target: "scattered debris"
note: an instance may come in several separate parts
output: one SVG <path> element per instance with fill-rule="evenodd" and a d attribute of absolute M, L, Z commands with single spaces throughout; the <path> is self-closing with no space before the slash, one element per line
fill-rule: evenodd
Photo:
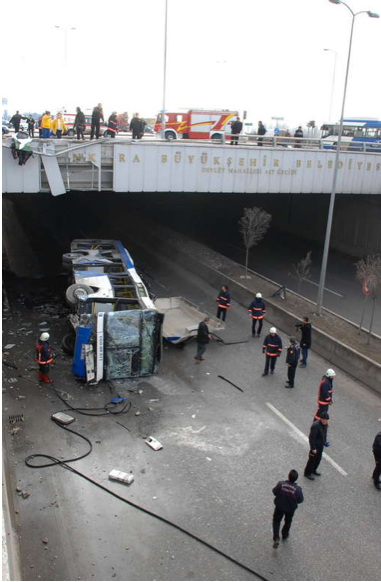
<path fill-rule="evenodd" d="M 16 400 L 25 400 L 26 398 L 26 396 L 22 395 L 18 395 L 16 398 Z"/>
<path fill-rule="evenodd" d="M 135 416 L 140 416 L 141 415 L 140 411 L 136 411 L 135 414 Z"/>
<path fill-rule="evenodd" d="M 27 499 L 30 495 L 30 493 L 26 491 L 22 491 L 21 495 L 23 499 Z"/>
<path fill-rule="evenodd" d="M 131 432 L 129 428 L 121 423 L 117 421 L 116 420 L 116 424 L 117 424 L 121 426 L 130 432 Z"/>
<path fill-rule="evenodd" d="M 127 484 L 131 484 L 134 479 L 134 475 L 132 473 L 128 473 L 113 469 L 109 474 L 109 479 L 112 480 L 121 482 Z"/>
<path fill-rule="evenodd" d="M 209 461 L 212 461 L 212 459 L 208 457 L 205 458 Z"/>
<path fill-rule="evenodd" d="M 163 447 L 163 445 L 153 437 L 149 436 L 145 441 L 147 445 L 151 447 L 152 449 L 156 451 L 162 449 Z"/>
<path fill-rule="evenodd" d="M 21 427 L 15 427 L 9 431 L 9 434 L 12 435 L 16 435 L 21 429 Z"/>
<path fill-rule="evenodd" d="M 229 380 L 224 377 L 220 375 L 218 375 L 218 378 L 220 378 L 227 382 L 239 390 L 239 391 L 243 392 L 245 391 L 238 386 Z"/>
<path fill-rule="evenodd" d="M 4 360 L 2 361 L 3 365 L 4 365 L 10 368 L 14 369 L 18 369 L 18 366 L 12 363 L 8 362 Z"/>
<path fill-rule="evenodd" d="M 17 378 L 8 378 L 8 383 L 13 384 L 13 383 L 17 383 L 18 382 Z"/>
<path fill-rule="evenodd" d="M 46 545 L 47 543 L 48 545 L 48 538 L 43 538 L 42 541 L 42 543 Z"/>
<path fill-rule="evenodd" d="M 8 344 L 4 346 L 4 350 L 9 350 L 13 348 L 16 344 Z"/>

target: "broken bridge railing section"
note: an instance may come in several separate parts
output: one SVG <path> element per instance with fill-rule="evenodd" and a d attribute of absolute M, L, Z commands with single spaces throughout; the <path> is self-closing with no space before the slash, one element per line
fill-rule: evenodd
<path fill-rule="evenodd" d="M 336 152 L 332 149 L 319 148 L 312 141 L 299 148 L 266 146 L 259 147 L 254 143 L 234 145 L 210 142 L 182 140 L 175 141 L 116 139 L 103 139 L 78 143 L 74 140 L 33 140 L 30 145 L 34 155 L 23 165 L 19 165 L 12 155 L 10 145 L 13 138 L 3 139 L 3 193 L 36 192 L 49 192 L 54 196 L 61 195 L 71 190 L 90 191 L 140 192 L 192 192 L 261 193 L 327 193 L 331 191 Z M 337 193 L 354 194 L 381 194 L 381 152 L 347 151 L 340 152 Z"/>

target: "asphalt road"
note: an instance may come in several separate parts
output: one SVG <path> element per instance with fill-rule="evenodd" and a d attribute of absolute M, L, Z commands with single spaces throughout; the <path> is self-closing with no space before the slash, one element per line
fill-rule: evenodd
<path fill-rule="evenodd" d="M 286 369 L 283 355 L 278 361 L 274 376 L 261 378 L 264 362 L 260 339 L 252 339 L 247 311 L 233 301 L 223 336 L 226 341 L 248 341 L 230 347 L 211 342 L 201 365 L 194 364 L 195 344 L 189 344 L 182 350 L 167 346 L 158 374 L 135 382 L 124 382 L 115 387 L 118 393 L 132 399 L 131 412 L 120 417 L 94 418 L 73 413 L 77 420 L 71 426 L 91 439 L 94 448 L 90 456 L 71 465 L 124 497 L 182 526 L 270 580 L 379 580 L 380 563 L 379 512 L 381 495 L 372 484 L 373 459 L 370 446 L 381 425 L 381 398 L 337 368 L 329 434 L 331 445 L 321 465 L 322 476 L 311 483 L 301 476 L 308 454 L 306 439 L 315 409 L 318 382 L 330 363 L 311 352 L 308 368 L 298 370 L 294 390 L 284 389 Z M 27 500 L 14 494 L 24 580 L 256 580 L 255 576 L 182 533 L 125 504 L 64 468 L 30 469 L 23 464 L 27 454 L 43 453 L 66 459 L 86 452 L 87 444 L 56 426 L 49 418 L 52 413 L 65 407 L 49 387 L 35 383 L 36 371 L 24 371 L 33 365 L 33 344 L 39 323 L 46 320 L 56 349 L 64 332 L 64 321 L 25 309 L 17 301 L 14 316 L 3 321 L 5 343 L 16 343 L 6 358 L 20 366 L 17 371 L 3 367 L 7 392 L 3 394 L 3 424 L 8 429 L 8 415 L 24 413 L 25 420 L 16 436 L 6 432 L 5 443 L 14 485 L 31 493 Z M 153 277 L 152 287 L 159 296 L 184 295 L 204 309 L 214 312 L 216 291 L 196 275 L 142 251 L 123 239 L 136 261 Z M 293 468 L 298 469 L 305 497 L 294 518 L 290 539 L 276 550 L 272 548 L 273 487 Z M 75 382 L 70 371 L 70 359 L 59 357 L 52 371 L 56 388 L 67 392 L 71 406 L 104 406 L 113 394 L 105 382 L 91 389 Z M 129 486 L 108 481 L 107 475 L 112 468 L 134 473 L 135 481 Z M 162 451 L 152 451 L 144 442 L 144 437 L 152 435 L 164 445 Z M 218 377 L 222 375 L 243 389 L 243 393 Z M 36 333 L 25 336 L 30 328 Z M 265 320 L 265 330 L 272 324 Z"/>

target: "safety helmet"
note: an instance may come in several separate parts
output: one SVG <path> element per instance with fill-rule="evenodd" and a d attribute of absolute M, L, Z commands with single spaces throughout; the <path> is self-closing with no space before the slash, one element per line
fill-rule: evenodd
<path fill-rule="evenodd" d="M 335 377 L 336 375 L 335 371 L 333 369 L 329 369 L 327 370 L 325 375 L 328 377 Z"/>
<path fill-rule="evenodd" d="M 40 341 L 48 341 L 50 337 L 49 333 L 45 332 L 43 332 L 40 336 Z"/>
<path fill-rule="evenodd" d="M 262 294 L 258 292 L 256 295 L 256 298 L 262 298 Z"/>
<path fill-rule="evenodd" d="M 271 327 L 269 331 L 271 332 L 269 333 L 277 333 L 277 331 L 275 327 Z"/>

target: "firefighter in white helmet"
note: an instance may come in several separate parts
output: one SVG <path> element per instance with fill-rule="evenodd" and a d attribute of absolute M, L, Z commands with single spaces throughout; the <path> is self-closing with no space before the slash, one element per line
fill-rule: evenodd
<path fill-rule="evenodd" d="M 262 329 L 263 321 L 266 311 L 266 307 L 265 303 L 262 298 L 262 294 L 257 292 L 255 298 L 251 303 L 247 311 L 251 314 L 252 320 L 252 336 L 255 337 L 255 336 L 259 337 Z M 256 335 L 256 325 L 258 321 L 258 329 Z"/>
<path fill-rule="evenodd" d="M 282 341 L 275 327 L 271 327 L 268 334 L 265 339 L 262 347 L 262 351 L 266 354 L 266 360 L 264 372 L 261 376 L 267 376 L 270 368 L 271 375 L 272 373 L 273 375 L 275 367 L 277 358 L 279 357 L 282 351 Z"/>
<path fill-rule="evenodd" d="M 48 332 L 42 332 L 36 346 L 36 360 L 39 365 L 38 380 L 46 383 L 50 383 L 54 382 L 49 378 L 49 366 L 53 359 L 49 342 L 50 336 Z"/>
<path fill-rule="evenodd" d="M 335 371 L 329 368 L 323 376 L 321 381 L 319 385 L 317 403 L 318 401 L 318 408 L 314 416 L 315 421 L 321 419 L 321 413 L 323 412 L 327 413 L 330 405 L 332 405 L 333 401 L 333 380 L 336 375 Z"/>

